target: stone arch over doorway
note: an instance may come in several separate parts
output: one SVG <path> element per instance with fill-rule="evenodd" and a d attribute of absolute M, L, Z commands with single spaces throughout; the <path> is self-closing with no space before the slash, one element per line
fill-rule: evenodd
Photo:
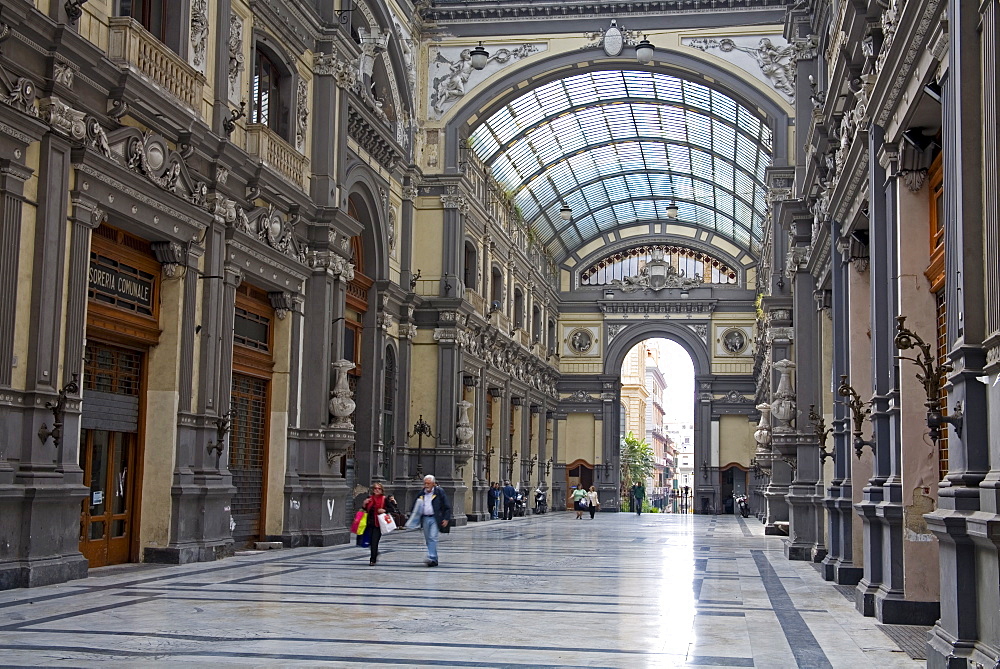
<path fill-rule="evenodd" d="M 604 461 L 616 463 L 615 471 L 620 472 L 619 446 L 621 439 L 621 417 L 622 407 L 620 385 L 621 368 L 627 354 L 636 345 L 644 340 L 660 338 L 675 341 L 690 355 L 694 370 L 696 394 L 693 419 L 694 431 L 694 472 L 692 488 L 696 513 L 703 512 L 702 500 L 708 498 L 710 508 L 715 509 L 719 501 L 718 482 L 702 474 L 703 469 L 711 467 L 712 459 L 712 395 L 711 390 L 715 380 L 711 367 L 711 357 L 707 342 L 693 329 L 683 323 L 666 320 L 628 324 L 618 331 L 605 348 L 602 382 L 605 391 L 602 441 L 604 445 Z M 605 332 L 609 333 L 611 326 L 605 324 Z M 620 473 L 614 478 L 620 486 Z"/>

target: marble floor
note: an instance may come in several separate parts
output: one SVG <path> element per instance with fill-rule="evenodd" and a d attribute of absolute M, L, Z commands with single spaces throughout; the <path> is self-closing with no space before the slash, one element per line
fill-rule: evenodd
<path fill-rule="evenodd" d="M 368 550 L 350 546 L 272 551 L 242 555 L 219 562 L 179 566 L 134 565 L 93 571 L 88 579 L 55 586 L 0 592 L 0 666 L 120 667 L 151 666 L 518 667 L 675 667 L 844 668 L 924 666 L 905 653 L 808 564 L 784 559 L 781 538 L 764 536 L 759 521 L 727 516 L 600 514 L 593 520 L 564 512 L 511 520 L 469 524 L 441 538 L 439 568 L 425 568 L 422 535 L 417 531 L 400 531 L 384 538 L 378 566 L 368 566 Z"/>

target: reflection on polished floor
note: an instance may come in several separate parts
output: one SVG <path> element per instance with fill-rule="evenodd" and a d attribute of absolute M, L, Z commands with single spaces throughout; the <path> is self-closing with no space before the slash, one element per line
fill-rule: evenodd
<path fill-rule="evenodd" d="M 457 667 L 848 667 L 923 667 L 905 653 L 807 563 L 786 561 L 779 538 L 763 536 L 760 523 L 731 516 L 599 514 L 596 519 L 575 520 L 571 512 L 519 519 L 471 524 L 441 538 L 439 568 L 423 567 L 423 540 L 417 531 L 398 532 L 383 539 L 379 566 L 368 566 L 368 550 L 349 546 L 257 553 L 210 564 L 97 570 L 87 580 L 0 594 L 0 664 L 7 666 L 122 666 L 151 665 Z"/>

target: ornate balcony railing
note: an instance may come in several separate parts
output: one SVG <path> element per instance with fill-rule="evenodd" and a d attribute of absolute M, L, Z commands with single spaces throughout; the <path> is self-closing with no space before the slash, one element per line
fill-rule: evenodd
<path fill-rule="evenodd" d="M 131 17 L 109 17 L 110 32 L 108 54 L 110 60 L 121 67 L 131 69 L 143 75 L 153 83 L 167 91 L 200 115 L 205 77 L 187 63 L 176 53 L 156 38 Z"/>
<path fill-rule="evenodd" d="M 270 128 L 262 124 L 248 124 L 246 128 L 246 149 L 249 154 L 256 156 L 266 165 L 277 171 L 300 188 L 306 189 L 307 159 Z"/>
<path fill-rule="evenodd" d="M 467 288 L 465 291 L 465 298 L 475 309 L 479 314 L 484 315 L 487 313 L 486 302 L 484 298 L 472 289 Z"/>

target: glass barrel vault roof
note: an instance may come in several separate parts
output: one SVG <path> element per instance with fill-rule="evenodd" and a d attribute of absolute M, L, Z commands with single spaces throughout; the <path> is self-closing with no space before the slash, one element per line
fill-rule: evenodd
<path fill-rule="evenodd" d="M 678 206 L 678 219 L 721 234 L 754 256 L 758 255 L 766 209 L 765 169 L 771 164 L 772 134 L 759 115 L 728 96 L 705 85 L 666 74 L 646 71 L 617 70 L 588 72 L 547 83 L 511 101 L 476 128 L 471 137 L 473 150 L 490 166 L 495 179 L 512 193 L 525 219 L 559 261 L 602 233 L 636 222 L 667 218 L 666 210 L 672 201 Z M 572 221 L 563 221 L 558 213 L 564 202 L 573 209 Z"/>

